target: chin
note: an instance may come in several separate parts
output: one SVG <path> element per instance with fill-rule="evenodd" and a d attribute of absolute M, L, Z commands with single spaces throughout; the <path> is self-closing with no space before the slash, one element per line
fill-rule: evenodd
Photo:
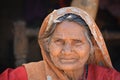
<path fill-rule="evenodd" d="M 61 65 L 57 66 L 59 69 L 64 70 L 74 70 L 79 69 L 85 66 L 74 64 L 68 64 L 70 65 L 66 64 Z"/>

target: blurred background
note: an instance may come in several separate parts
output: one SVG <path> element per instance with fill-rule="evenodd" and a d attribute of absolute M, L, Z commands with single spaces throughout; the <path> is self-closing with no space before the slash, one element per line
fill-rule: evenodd
<path fill-rule="evenodd" d="M 57 9 L 62 7 L 71 6 L 75 0 L 1 0 L 0 3 L 1 7 L 0 12 L 1 19 L 0 17 L 0 73 L 4 71 L 6 68 L 11 67 L 9 68 L 14 68 L 24 63 L 32 62 L 42 60 L 41 53 L 40 55 L 40 50 L 37 39 L 38 32 L 40 27 L 43 20 L 52 10 Z M 97 24 L 102 32 L 111 58 L 112 62 L 113 65 L 116 70 L 120 71 L 120 26 L 120 0 L 99 0 L 99 2 L 96 7 L 95 20 Z M 77 6 L 80 4 L 78 3 L 74 3 L 75 6 Z M 94 11 L 94 9 L 92 9 L 91 12 Z M 97 1 L 95 0 L 90 0 L 93 1 Z M 84 0 L 82 1 L 86 1 L 88 0 Z"/>

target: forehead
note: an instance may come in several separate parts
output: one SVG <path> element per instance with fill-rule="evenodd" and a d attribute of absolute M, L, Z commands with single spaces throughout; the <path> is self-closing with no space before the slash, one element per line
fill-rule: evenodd
<path fill-rule="evenodd" d="M 53 34 L 54 37 L 67 38 L 76 38 L 85 37 L 84 33 L 87 31 L 82 27 L 82 26 L 75 22 L 65 21 L 63 21 L 63 22 L 57 25 L 55 30 Z"/>

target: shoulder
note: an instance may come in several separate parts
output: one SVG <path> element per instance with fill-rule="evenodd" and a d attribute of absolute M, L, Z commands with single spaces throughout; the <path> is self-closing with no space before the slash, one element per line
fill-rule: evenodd
<path fill-rule="evenodd" d="M 26 67 L 24 68 L 29 67 L 33 67 L 33 64 L 35 66 L 39 66 L 44 65 L 44 61 L 40 61 L 36 62 L 33 62 L 22 64 Z"/>
<path fill-rule="evenodd" d="M 33 70 L 35 71 L 36 68 L 38 71 L 38 67 L 39 69 L 44 68 L 44 61 L 39 61 L 37 62 L 32 62 L 25 64 L 23 64 L 26 70 L 30 70 L 28 69 Z"/>
<path fill-rule="evenodd" d="M 27 73 L 28 79 L 35 80 L 40 80 L 41 77 L 42 79 L 45 75 L 45 68 L 44 61 L 41 61 L 37 62 L 32 62 L 25 64 L 23 64 L 25 67 Z"/>
<path fill-rule="evenodd" d="M 27 72 L 32 72 L 37 71 L 41 69 L 43 70 L 44 68 L 44 61 L 39 61 L 37 62 L 32 62 L 25 64 L 23 64 Z"/>
<path fill-rule="evenodd" d="M 24 66 L 20 66 L 20 67 L 15 68 L 17 69 L 13 69 L 9 68 L 5 70 L 1 75 L 0 73 L 0 80 L 27 80 L 27 74 Z"/>
<path fill-rule="evenodd" d="M 115 80 L 120 80 L 120 73 L 115 70 L 116 69 L 108 68 L 104 67 L 95 65 L 89 65 L 89 74 L 97 79 L 94 80 L 100 80 L 100 79 L 97 78 L 101 78 L 101 80 Z"/>

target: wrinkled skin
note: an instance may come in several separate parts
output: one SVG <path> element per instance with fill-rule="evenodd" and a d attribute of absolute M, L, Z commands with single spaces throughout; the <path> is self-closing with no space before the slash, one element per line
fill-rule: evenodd
<path fill-rule="evenodd" d="M 77 72 L 77 74 L 80 74 L 78 73 L 82 74 L 84 69 L 85 64 L 87 61 L 89 57 L 90 47 L 90 45 L 85 35 L 86 31 L 85 29 L 78 24 L 74 22 L 65 21 L 61 23 L 57 25 L 57 26 L 52 36 L 49 46 L 50 55 L 51 59 L 57 68 L 58 67 L 60 69 L 65 71 L 69 73 L 69 72 L 73 71 L 71 72 Z M 77 75 L 79 76 L 81 75 L 79 75 Z"/>

